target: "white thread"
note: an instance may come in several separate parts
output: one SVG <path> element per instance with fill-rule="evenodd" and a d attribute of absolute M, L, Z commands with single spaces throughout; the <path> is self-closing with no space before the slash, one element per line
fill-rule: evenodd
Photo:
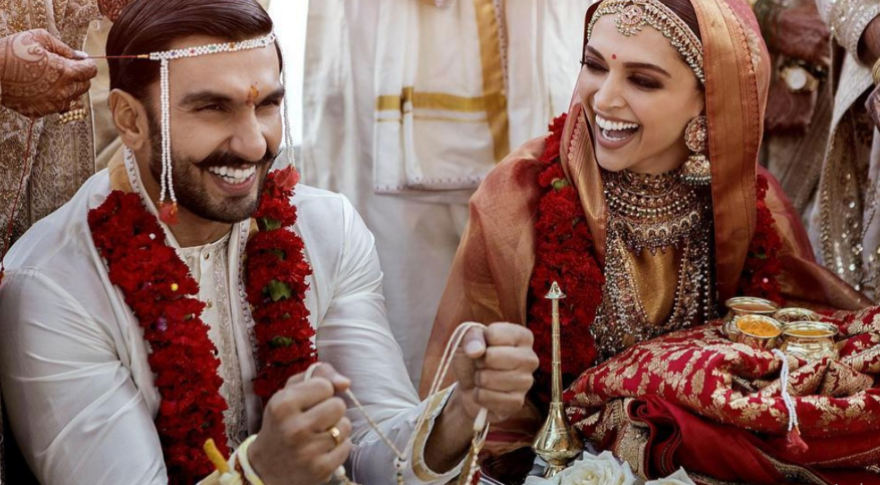
<path fill-rule="evenodd" d="M 438 370 L 428 394 L 428 400 L 432 399 L 439 391 L 451 365 L 454 353 L 458 348 L 469 330 L 473 328 L 487 328 L 484 324 L 472 322 L 466 322 L 457 327 L 448 341 L 439 365 Z M 350 389 L 345 392 L 365 418 L 369 425 L 396 456 L 395 463 L 399 482 L 407 462 L 407 457 L 412 455 L 416 438 L 416 432 L 412 433 L 404 451 L 400 451 L 390 438 L 386 435 L 369 415 Z M 473 426 L 475 437 L 474 442 L 484 442 L 489 431 L 488 412 L 487 408 L 481 408 Z M 430 412 L 429 406 L 425 406 L 416 423 L 415 430 L 420 429 L 428 419 Z M 305 381 L 311 379 L 315 371 L 322 363 L 318 362 L 310 365 L 303 376 Z M 470 484 L 477 468 L 471 462 L 465 482 L 458 482 Z"/>
<path fill-rule="evenodd" d="M 788 390 L 788 385 L 790 368 L 788 360 L 784 353 L 778 349 L 773 349 L 773 353 L 782 360 L 781 379 L 781 394 L 789 415 L 788 431 L 790 432 L 799 424 L 796 410 L 796 406 Z"/>

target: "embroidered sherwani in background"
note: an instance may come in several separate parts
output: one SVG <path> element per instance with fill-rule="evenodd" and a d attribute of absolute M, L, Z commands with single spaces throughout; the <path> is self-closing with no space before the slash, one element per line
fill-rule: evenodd
<path fill-rule="evenodd" d="M 579 66 L 580 53 L 577 45 L 583 29 L 582 17 L 592 0 L 442 0 L 312 0 L 309 9 L 304 95 L 303 182 L 347 195 L 375 235 L 386 283 L 385 290 L 391 328 L 404 350 L 407 367 L 415 383 L 419 380 L 424 350 L 442 290 L 467 218 L 467 201 L 485 174 L 515 146 L 543 133 L 553 114 L 566 109 Z"/>
<path fill-rule="evenodd" d="M 147 358 L 148 351 L 138 323 L 115 286 L 111 285 L 103 262 L 93 244 L 87 220 L 88 211 L 100 205 L 111 190 L 128 185 L 143 194 L 135 167 L 117 162 L 90 179 L 70 203 L 35 225 L 14 247 L 7 258 L 7 277 L 0 292 L 0 334 L 0 380 L 7 392 L 11 426 L 30 466 L 43 485 L 79 483 L 116 485 L 122 483 L 167 484 L 162 451 L 153 421 L 160 399 Z M 381 292 L 381 275 L 372 236 L 345 197 L 300 185 L 293 200 L 299 212 L 294 230 L 304 239 L 306 257 L 314 271 L 305 300 L 316 335 L 316 348 L 322 359 L 353 380 L 352 388 L 370 414 L 402 450 L 424 405 L 430 406 L 433 417 L 442 409 L 442 399 L 421 404 L 408 378 L 399 347 L 388 328 Z M 210 326 L 209 335 L 218 350 L 224 384 L 220 390 L 230 407 L 225 417 L 231 444 L 259 430 L 263 406 L 252 390 L 256 367 L 250 333 L 253 323 L 244 300 L 240 274 L 241 257 L 250 222 L 236 224 L 228 237 L 207 246 L 180 249 L 171 236 L 167 242 L 177 249 L 201 287 L 199 297 L 208 307 L 202 319 Z M 394 484 L 393 452 L 370 430 L 360 412 L 350 410 L 355 448 L 349 460 L 350 477 L 361 483 Z M 422 453 L 433 419 L 421 433 L 406 475 L 408 483 L 446 483 L 457 472 L 436 476 L 424 464 Z"/>
<path fill-rule="evenodd" d="M 70 199 L 84 182 L 94 173 L 94 151 L 92 141 L 92 121 L 90 116 L 83 120 L 65 125 L 58 124 L 58 115 L 52 115 L 34 122 L 33 139 L 33 170 L 27 183 L 20 211 L 16 220 L 13 240 L 38 220 L 54 211 Z M 0 0 L 0 37 L 32 29 L 45 29 L 74 49 L 82 49 L 91 22 L 100 16 L 96 0 Z M 10 110 L 0 107 L 0 207 L 7 208 L 11 206 L 22 172 L 30 161 L 24 159 L 30 120 Z M 0 227 L 6 227 L 7 209 L 0 212 Z"/>
<path fill-rule="evenodd" d="M 26 183 L 13 228 L 12 242 L 36 221 L 52 212 L 71 198 L 83 182 L 94 173 L 94 150 L 92 144 L 92 124 L 90 116 L 67 125 L 59 125 L 57 114 L 33 122 L 31 158 L 26 160 L 26 146 L 31 120 L 0 106 L 0 210 L 0 228 L 7 228 L 9 211 L 18 190 L 23 171 L 32 163 L 33 169 Z M 96 0 L 0 0 L 0 37 L 34 29 L 45 29 L 74 49 L 82 48 L 90 22 L 100 16 Z M 0 483 L 5 482 L 2 405 L 0 399 Z M 4 249 L 1 240 L 0 250 Z"/>
<path fill-rule="evenodd" d="M 880 14 L 880 0 L 816 0 L 820 13 L 830 26 L 837 45 L 835 52 L 835 66 L 840 66 L 831 125 L 831 132 L 814 209 L 810 217 L 809 233 L 819 260 L 836 274 L 877 301 L 880 277 L 880 218 L 876 212 L 880 187 L 880 151 L 874 126 L 864 106 L 866 96 L 874 86 L 869 68 L 858 59 L 858 45 L 869 23 Z"/>

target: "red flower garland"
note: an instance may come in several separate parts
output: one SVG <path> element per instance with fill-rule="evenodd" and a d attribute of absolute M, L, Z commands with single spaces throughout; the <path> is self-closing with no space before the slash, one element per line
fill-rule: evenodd
<path fill-rule="evenodd" d="M 740 283 L 738 294 L 759 297 L 773 301 L 780 305 L 784 303 L 781 293 L 781 286 L 776 276 L 782 271 L 782 265 L 779 255 L 782 248 L 782 241 L 779 235 L 774 229 L 775 222 L 772 214 L 766 203 L 766 195 L 769 188 L 769 183 L 765 175 L 758 175 L 756 183 L 757 202 L 756 207 L 757 224 L 755 233 L 750 243 L 749 248 Z"/>
<path fill-rule="evenodd" d="M 290 202 L 294 186 L 298 181 L 298 174 L 289 168 L 284 171 L 270 174 L 258 209 L 253 216 L 259 227 L 259 232 L 250 239 L 246 248 L 247 299 L 252 310 L 258 347 L 257 359 L 262 365 L 254 382 L 254 392 L 266 403 L 273 394 L 283 387 L 291 376 L 304 371 L 317 360 L 316 350 L 311 340 L 315 333 L 308 320 L 309 312 L 304 303 L 307 289 L 306 277 L 312 274 L 312 269 L 304 257 L 304 243 L 298 235 L 289 229 L 297 221 L 296 208 Z"/>
<path fill-rule="evenodd" d="M 201 449 L 207 439 L 212 438 L 222 453 L 229 454 L 223 412 L 228 406 L 220 394 L 221 381 L 215 347 L 208 337 L 208 328 L 199 316 L 206 305 L 197 298 L 200 289 L 176 251 L 165 243 L 165 234 L 155 217 L 145 207 L 138 194 L 113 191 L 101 206 L 89 212 L 88 220 L 94 243 L 107 265 L 110 281 L 118 287 L 144 331 L 144 338 L 150 349 L 149 361 L 161 399 L 156 423 L 171 484 L 191 484 L 210 474 L 213 468 Z M 296 211 L 290 202 L 293 186 L 291 173 L 284 171 L 269 174 L 256 216 L 260 219 L 261 231 L 247 244 L 247 299 L 254 307 L 259 361 L 264 363 L 254 383 L 264 398 L 281 388 L 288 377 L 315 360 L 315 350 L 311 343 L 312 332 L 304 302 L 305 280 L 312 270 L 303 258 L 301 238 L 287 228 L 296 222 Z"/>
<path fill-rule="evenodd" d="M 567 115 L 562 115 L 552 123 L 544 152 L 540 160 L 546 167 L 538 176 L 538 183 L 546 192 L 539 202 L 536 226 L 536 260 L 530 283 L 529 327 L 534 335 L 534 348 L 539 357 L 538 385 L 534 387 L 543 403 L 549 400 L 552 354 L 551 335 L 552 303 L 543 296 L 548 292 L 553 281 L 557 281 L 568 297 L 560 301 L 561 344 L 563 356 L 562 368 L 565 386 L 593 363 L 597 356 L 595 343 L 589 330 L 602 299 L 602 288 L 605 282 L 604 273 L 595 260 L 593 242 L 576 189 L 567 179 L 559 159 L 560 143 Z"/>
<path fill-rule="evenodd" d="M 567 114 L 554 119 L 550 127 L 551 132 L 546 139 L 545 151 L 539 160 L 547 167 L 538 175 L 538 184 L 546 191 L 539 201 L 535 230 L 537 235 L 535 264 L 530 282 L 529 313 L 529 327 L 534 335 L 534 347 L 540 361 L 535 389 L 542 403 L 549 401 L 550 379 L 552 372 L 551 339 L 552 303 L 544 298 L 553 281 L 558 281 L 567 298 L 560 302 L 560 316 L 562 352 L 565 356 L 562 363 L 563 379 L 565 387 L 595 362 L 597 351 L 590 329 L 603 296 L 604 272 L 595 257 L 593 242 L 576 188 L 567 180 L 560 161 L 559 151 Z M 774 229 L 774 219 L 765 201 L 769 181 L 762 175 L 757 177 L 757 229 L 751 242 L 740 286 L 740 293 L 782 302 L 780 286 L 776 277 L 781 270 L 779 252 L 782 246 L 781 239 Z"/>

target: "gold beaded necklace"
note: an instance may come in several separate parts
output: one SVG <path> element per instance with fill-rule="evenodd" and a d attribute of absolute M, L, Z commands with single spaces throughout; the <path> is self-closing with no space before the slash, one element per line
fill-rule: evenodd
<path fill-rule="evenodd" d="M 605 272 L 606 278 L 603 301 L 598 310 L 592 330 L 602 359 L 606 359 L 635 344 L 690 325 L 709 320 L 714 314 L 713 284 L 711 274 L 711 208 L 706 195 L 697 188 L 682 182 L 679 170 L 659 175 L 639 175 L 631 172 L 603 173 L 606 200 L 609 210 Z M 673 247 L 680 255 L 677 271 L 676 290 L 671 313 L 665 321 L 658 325 L 651 322 L 646 311 L 636 282 L 634 256 L 647 249 L 655 256 L 658 250 L 664 253 Z"/>

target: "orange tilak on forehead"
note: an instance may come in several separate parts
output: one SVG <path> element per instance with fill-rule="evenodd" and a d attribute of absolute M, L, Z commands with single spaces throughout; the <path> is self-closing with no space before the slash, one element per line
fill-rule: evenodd
<path fill-rule="evenodd" d="M 257 83 L 253 83 L 250 87 L 248 91 L 247 99 L 247 103 L 249 106 L 253 106 L 259 98 L 260 94 L 260 90 L 257 85 Z"/>

